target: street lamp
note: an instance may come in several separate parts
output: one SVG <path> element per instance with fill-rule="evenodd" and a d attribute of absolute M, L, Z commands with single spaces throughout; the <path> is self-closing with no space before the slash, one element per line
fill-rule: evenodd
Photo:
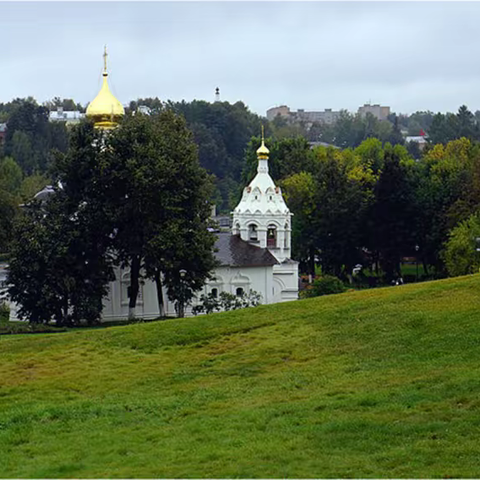
<path fill-rule="evenodd" d="M 185 276 L 187 272 L 183 269 L 182 269 L 180 270 L 179 270 L 181 285 L 180 289 L 181 287 L 180 293 L 181 291 L 181 296 L 179 304 L 179 317 L 183 319 L 185 312 L 184 313 L 185 303 L 185 286 L 184 282 Z"/>
<path fill-rule="evenodd" d="M 416 261 L 416 282 L 418 282 L 418 252 L 420 248 L 418 244 L 416 246 L 415 244 L 415 249 L 416 253 L 415 257 Z"/>

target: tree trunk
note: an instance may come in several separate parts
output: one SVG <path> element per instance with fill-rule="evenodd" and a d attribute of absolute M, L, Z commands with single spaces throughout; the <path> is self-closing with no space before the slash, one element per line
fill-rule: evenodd
<path fill-rule="evenodd" d="M 429 272 L 428 271 L 428 267 L 426 262 L 424 258 L 422 258 L 422 262 L 425 276 L 428 276 Z"/>
<path fill-rule="evenodd" d="M 135 319 L 135 309 L 138 295 L 139 287 L 140 261 L 140 255 L 133 255 L 131 260 L 130 275 L 130 286 L 129 309 L 129 320 Z"/>
<path fill-rule="evenodd" d="M 309 273 L 314 279 L 315 277 L 315 251 L 313 247 L 310 247 L 309 252 Z"/>
<path fill-rule="evenodd" d="M 161 273 L 159 269 L 158 268 L 155 272 L 155 279 L 157 294 L 157 298 L 159 311 L 159 315 L 160 317 L 164 317 L 166 313 L 165 314 L 165 309 L 163 297 L 163 288 L 162 284 Z"/>

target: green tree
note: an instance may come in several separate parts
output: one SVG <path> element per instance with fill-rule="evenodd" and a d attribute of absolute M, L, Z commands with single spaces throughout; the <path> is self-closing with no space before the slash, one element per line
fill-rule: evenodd
<path fill-rule="evenodd" d="M 19 192 L 22 182 L 23 177 L 22 170 L 12 157 L 6 157 L 0 160 L 0 189 L 8 192 L 13 195 L 15 195 Z"/>
<path fill-rule="evenodd" d="M 12 299 L 20 305 L 20 316 L 36 323 L 55 321 L 61 325 L 77 324 L 84 320 L 91 324 L 100 318 L 103 299 L 108 291 L 108 282 L 113 279 L 112 234 L 111 212 L 105 198 L 107 184 L 100 182 L 107 177 L 102 175 L 106 166 L 104 150 L 99 135 L 90 124 L 82 124 L 72 131 L 72 148 L 67 155 L 59 155 L 54 163 L 53 176 L 55 191 L 45 203 L 31 202 L 19 219 L 14 230 L 11 252 L 8 281 L 11 285 L 9 291 Z"/>
<path fill-rule="evenodd" d="M 14 196 L 6 190 L 0 188 L 0 252 L 5 253 L 9 251 L 11 241 L 13 237 L 12 233 L 13 229 L 13 223 L 15 218 L 18 213 L 18 204 Z"/>
<path fill-rule="evenodd" d="M 20 190 L 20 197 L 23 202 L 27 202 L 31 200 L 34 196 L 49 184 L 48 178 L 43 175 L 32 175 L 24 178 L 21 185 Z"/>
<path fill-rule="evenodd" d="M 179 303 L 188 302 L 196 291 L 202 287 L 215 265 L 213 250 L 215 236 L 207 230 L 211 209 L 209 200 L 212 194 L 212 183 L 206 171 L 199 164 L 196 146 L 183 118 L 175 114 L 169 109 L 155 116 L 138 115 L 126 118 L 122 125 L 106 139 L 108 156 L 112 166 L 111 191 L 107 189 L 114 213 L 115 234 L 114 245 L 122 264 L 130 266 L 131 278 L 129 307 L 130 317 L 134 315 L 141 271 L 144 267 L 146 277 L 154 279 L 157 283 L 158 298 L 161 302 L 162 276 L 170 300 Z M 179 275 L 182 270 L 186 272 L 184 276 Z"/>
<path fill-rule="evenodd" d="M 20 165 L 22 169 L 26 174 L 30 175 L 38 169 L 38 164 L 34 155 L 30 139 L 27 133 L 19 130 L 13 134 L 10 144 L 10 151 L 12 156 L 18 165 Z"/>
<path fill-rule="evenodd" d="M 439 144 L 423 155 L 417 165 L 419 173 L 415 196 L 419 211 L 418 234 L 417 240 L 421 250 L 424 266 L 433 265 L 438 273 L 444 272 L 444 261 L 440 253 L 448 237 L 448 233 L 458 222 L 467 218 L 474 212 L 475 204 L 472 170 L 474 165 L 478 164 L 478 154 L 470 141 L 465 138 L 449 142 L 447 145 Z"/>
<path fill-rule="evenodd" d="M 456 116 L 458 125 L 458 137 L 465 137 L 471 139 L 477 137 L 477 131 L 475 119 L 474 115 L 468 109 L 464 104 L 459 109 Z"/>
<path fill-rule="evenodd" d="M 389 283 L 393 278 L 401 276 L 400 263 L 402 256 L 412 251 L 415 244 L 415 239 L 417 215 L 414 198 L 414 179 L 411 169 L 413 165 L 401 160 L 401 156 L 406 154 L 405 149 L 386 145 L 384 167 L 374 188 L 375 200 L 368 214 L 368 239 L 367 243 L 372 252 L 378 252 L 382 268 Z"/>
<path fill-rule="evenodd" d="M 294 214 L 292 221 L 292 247 L 293 257 L 299 261 L 304 270 L 310 274 L 314 275 L 315 271 L 315 258 L 318 252 L 317 241 L 317 230 L 312 221 L 316 208 L 315 197 L 316 183 L 311 173 L 302 171 L 303 172 L 293 174 L 282 181 L 280 183 L 286 202 L 291 210 Z"/>
<path fill-rule="evenodd" d="M 480 246 L 480 214 L 476 213 L 461 223 L 450 232 L 443 254 L 449 275 L 454 276 L 478 273 L 480 266 L 480 254 L 477 250 Z"/>

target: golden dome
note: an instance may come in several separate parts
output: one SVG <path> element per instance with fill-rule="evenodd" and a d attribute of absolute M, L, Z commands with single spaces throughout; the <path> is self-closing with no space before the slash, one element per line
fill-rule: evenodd
<path fill-rule="evenodd" d="M 105 46 L 104 59 L 103 84 L 100 91 L 93 101 L 88 106 L 86 112 L 86 116 L 94 121 L 95 128 L 107 129 L 111 129 L 116 127 L 125 113 L 123 106 L 110 91 L 107 78 L 108 78 L 107 65 L 107 55 L 106 48 Z"/>
<path fill-rule="evenodd" d="M 264 140 L 264 128 L 262 124 L 262 142 L 261 146 L 257 149 L 257 158 L 260 159 L 268 159 L 270 153 L 268 149 L 265 145 Z"/>

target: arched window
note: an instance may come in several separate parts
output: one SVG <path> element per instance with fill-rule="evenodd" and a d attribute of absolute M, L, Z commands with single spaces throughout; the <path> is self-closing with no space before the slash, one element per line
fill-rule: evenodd
<path fill-rule="evenodd" d="M 273 225 L 269 225 L 267 231 L 267 247 L 274 248 L 276 247 L 277 243 L 277 234 L 276 227 Z"/>
<path fill-rule="evenodd" d="M 236 287 L 236 296 L 241 297 L 244 293 L 244 291 L 242 287 L 238 287 L 237 289 Z"/>
<path fill-rule="evenodd" d="M 285 224 L 284 235 L 284 247 L 285 249 L 288 248 L 288 233 L 289 235 L 288 228 L 288 223 Z"/>
<path fill-rule="evenodd" d="M 213 288 L 211 291 L 212 296 L 215 298 L 219 297 L 218 296 L 218 290 L 217 288 Z"/>
<path fill-rule="evenodd" d="M 258 241 L 258 237 L 257 226 L 253 224 L 250 224 L 249 227 L 249 241 L 255 242 Z"/>
<path fill-rule="evenodd" d="M 240 224 L 237 222 L 234 227 L 234 235 L 238 235 L 240 232 Z"/>

